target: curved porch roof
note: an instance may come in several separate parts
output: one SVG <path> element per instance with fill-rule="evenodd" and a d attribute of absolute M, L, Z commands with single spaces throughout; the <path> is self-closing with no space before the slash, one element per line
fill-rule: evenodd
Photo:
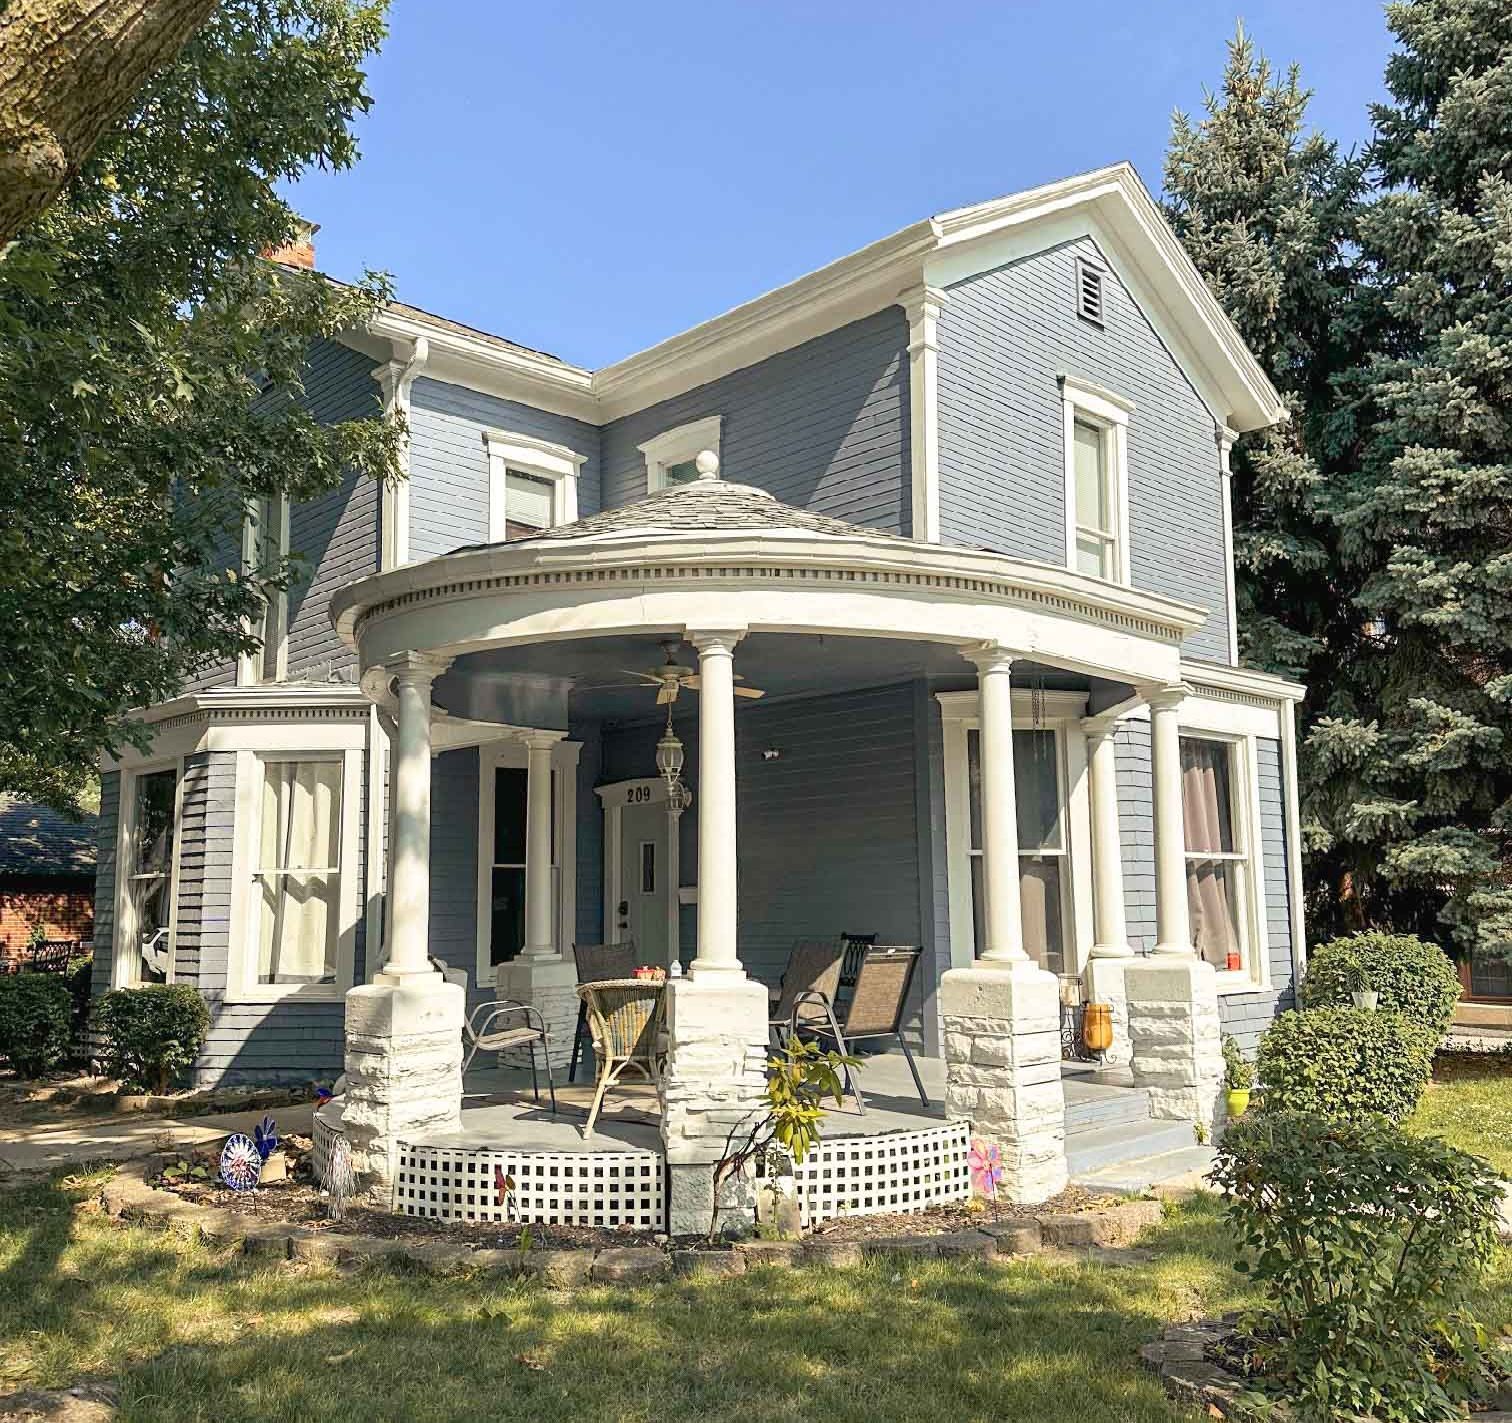
<path fill-rule="evenodd" d="M 357 652 L 370 691 L 382 690 L 370 674 L 401 653 L 422 652 L 457 658 L 488 650 L 579 639 L 709 630 L 898 639 L 962 648 L 990 642 L 1041 664 L 1142 685 L 1180 680 L 1180 644 L 1206 617 L 1199 607 L 1046 564 L 985 550 L 929 544 L 785 505 L 757 487 L 706 477 L 523 539 L 465 547 L 435 559 L 357 580 L 332 598 L 332 615 L 342 639 Z M 571 676 L 571 658 L 564 655 L 561 674 Z"/>

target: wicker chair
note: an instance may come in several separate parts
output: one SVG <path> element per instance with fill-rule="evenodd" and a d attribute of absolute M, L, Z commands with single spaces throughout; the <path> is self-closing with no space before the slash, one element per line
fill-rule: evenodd
<path fill-rule="evenodd" d="M 656 980 L 627 978 L 584 983 L 577 990 L 586 1008 L 597 1070 L 595 1093 L 583 1137 L 591 1138 L 605 1094 L 628 1069 L 642 1073 L 653 1085 L 660 1085 L 659 1051 L 665 1012 L 665 982 Z"/>
<path fill-rule="evenodd" d="M 855 989 L 844 1009 L 844 1024 L 838 1023 L 834 1010 L 821 994 L 799 995 L 798 1004 L 818 1010 L 819 1020 L 800 1025 L 804 1034 L 831 1040 L 839 1052 L 848 1053 L 858 1042 L 894 1038 L 904 1054 L 923 1106 L 930 1106 L 916 1063 L 901 1030 L 912 981 L 921 954 L 917 946 L 869 945 L 858 973 Z M 865 1112 L 864 1098 L 852 1074 L 848 1074 L 848 1085 L 863 1116 Z"/>
<path fill-rule="evenodd" d="M 795 1032 L 801 1027 L 825 1021 L 824 1011 L 814 1001 L 799 1001 L 806 995 L 821 995 L 833 1008 L 839 988 L 844 951 L 842 941 L 832 940 L 799 940 L 793 947 L 769 1016 L 769 1027 L 774 1035 L 784 1026 Z"/>
<path fill-rule="evenodd" d="M 573 944 L 573 950 L 579 984 L 629 978 L 636 965 L 637 948 L 633 938 L 605 944 Z M 574 1083 L 587 1031 L 586 1000 L 581 997 L 569 1064 L 568 1082 Z"/>

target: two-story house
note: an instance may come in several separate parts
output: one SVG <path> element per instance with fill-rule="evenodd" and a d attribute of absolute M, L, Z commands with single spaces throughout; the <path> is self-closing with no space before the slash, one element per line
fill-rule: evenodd
<path fill-rule="evenodd" d="M 1303 955 L 1292 685 L 1237 663 L 1227 452 L 1237 435 L 1282 419 L 1282 403 L 1129 166 L 1122 165 L 924 220 L 617 364 L 591 371 L 400 303 L 309 355 L 309 402 L 326 419 L 399 408 L 408 418 L 407 478 L 386 489 L 355 478 L 318 500 L 261 509 L 245 530 L 245 558 L 271 545 L 304 553 L 311 576 L 268 607 L 262 656 L 208 671 L 175 702 L 146 711 L 154 742 L 104 767 L 96 928 L 97 989 L 165 980 L 196 985 L 214 1020 L 195 1075 L 200 1082 L 332 1079 L 343 1067 L 343 996 L 382 966 L 395 920 L 423 911 L 429 954 L 462 973 L 473 1001 L 508 994 L 542 1005 L 566 1053 L 574 1010 L 571 945 L 634 937 L 648 961 L 738 963 L 774 982 L 795 940 L 848 933 L 923 947 L 911 1028 L 926 1054 L 941 1054 L 940 977 L 999 942 L 1063 978 L 1069 996 L 1112 1002 L 1125 1060 L 1124 970 L 1152 950 L 1190 947 L 1215 969 L 1222 1026 L 1248 1046 L 1288 998 Z M 387 790 L 402 756 L 429 758 L 428 844 L 419 864 L 413 834 L 425 807 Z M 732 921 L 734 946 L 700 942 Z"/>

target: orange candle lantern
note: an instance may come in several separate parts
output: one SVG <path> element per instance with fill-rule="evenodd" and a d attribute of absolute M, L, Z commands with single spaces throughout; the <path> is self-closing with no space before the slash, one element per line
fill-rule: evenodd
<path fill-rule="evenodd" d="M 1092 1052 L 1106 1052 L 1113 1043 L 1112 1005 L 1104 1003 L 1090 1003 L 1085 1006 L 1083 1020 L 1083 1040 L 1085 1048 Z"/>

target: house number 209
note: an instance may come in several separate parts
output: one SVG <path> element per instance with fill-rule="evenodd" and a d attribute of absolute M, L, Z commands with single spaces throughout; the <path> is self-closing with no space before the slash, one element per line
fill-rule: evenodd
<path fill-rule="evenodd" d="M 637 803 L 650 802 L 652 795 L 651 788 L 647 786 L 629 787 L 626 793 L 626 803 Z"/>

